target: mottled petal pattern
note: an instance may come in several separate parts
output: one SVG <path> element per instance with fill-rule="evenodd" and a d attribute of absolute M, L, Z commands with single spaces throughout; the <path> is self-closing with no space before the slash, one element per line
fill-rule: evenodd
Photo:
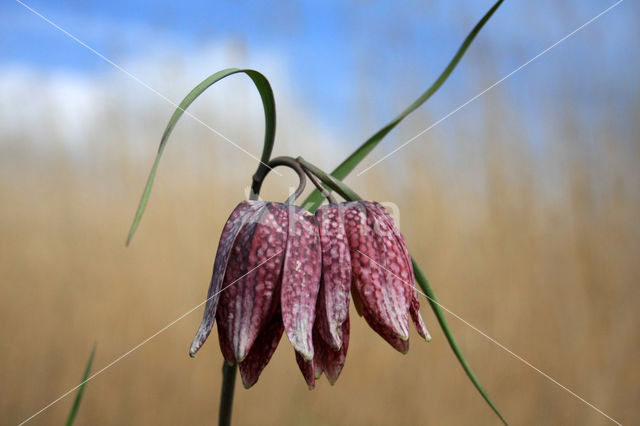
<path fill-rule="evenodd" d="M 224 290 L 221 294 L 220 299 L 218 320 L 229 338 L 237 362 L 241 362 L 245 358 L 264 323 L 277 307 L 277 297 L 274 297 L 278 292 L 287 237 L 287 205 L 276 203 L 267 203 L 252 214 L 237 236 L 227 267 L 224 283 Z"/>
<path fill-rule="evenodd" d="M 408 277 L 404 262 L 400 260 L 401 250 L 387 224 L 374 209 L 369 209 L 366 202 L 345 203 L 345 224 L 351 252 L 353 283 L 362 303 L 364 316 L 371 327 L 396 348 L 400 345 L 394 339 L 407 340 L 409 336 L 408 331 L 409 306 L 411 298 L 411 289 L 402 280 Z"/>
<path fill-rule="evenodd" d="M 413 271 L 410 259 L 404 240 L 399 233 L 394 233 L 395 226 L 392 221 L 388 221 L 385 216 L 381 216 L 377 208 L 384 210 L 378 203 L 361 201 L 367 211 L 367 218 L 369 225 L 373 228 L 376 241 L 381 254 L 381 269 L 383 270 L 387 284 L 392 290 L 389 294 L 396 297 L 395 301 L 403 312 L 403 326 L 406 326 L 407 338 L 408 336 L 408 312 L 415 289 L 413 286 Z"/>
<path fill-rule="evenodd" d="M 341 326 L 342 345 L 338 351 L 334 349 L 322 341 L 323 340 L 319 335 L 317 339 L 316 350 L 317 361 L 314 357 L 314 365 L 316 369 L 316 379 L 323 371 L 332 386 L 336 382 L 341 372 L 345 362 L 349 343 L 350 327 L 348 314 Z"/>
<path fill-rule="evenodd" d="M 318 226 L 322 252 L 322 270 L 321 287 L 318 299 L 318 305 L 317 322 L 319 330 L 324 339 L 328 343 L 336 350 L 340 349 L 342 342 L 341 332 L 342 325 L 348 316 L 351 282 L 351 262 L 348 242 L 344 225 L 344 210 L 340 204 L 329 204 L 318 209 L 315 214 Z"/>
<path fill-rule="evenodd" d="M 244 387 L 248 389 L 256 383 L 261 373 L 270 360 L 278 345 L 284 330 L 280 309 L 277 309 L 260 332 L 246 358 L 239 364 L 239 368 Z"/>
<path fill-rule="evenodd" d="M 317 226 L 314 216 L 297 206 L 289 206 L 289 234 L 282 274 L 281 305 L 284 325 L 286 333 L 294 348 L 306 361 L 311 361 L 314 353 L 312 337 L 312 333 L 315 317 L 316 305 L 321 273 L 321 252 Z"/>
<path fill-rule="evenodd" d="M 362 201 L 328 205 L 317 209 L 315 216 L 295 205 L 256 201 L 247 201 L 240 204 L 232 213 L 223 230 L 217 252 L 204 318 L 191 346 L 190 355 L 194 355 L 205 341 L 215 320 L 217 324 L 220 348 L 227 363 L 238 364 L 244 387 L 249 388 L 255 384 L 274 353 L 284 332 L 294 347 L 296 361 L 310 389 L 314 388 L 317 379 L 324 373 L 332 385 L 337 380 L 345 363 L 350 338 L 349 299 L 353 299 L 357 311 L 378 334 L 400 352 L 405 353 L 409 350 L 409 317 L 423 338 L 431 340 L 419 310 L 420 306 L 414 280 L 411 259 L 404 239 L 387 211 L 379 203 Z"/>
<path fill-rule="evenodd" d="M 230 253 L 238 233 L 252 212 L 266 204 L 261 201 L 243 201 L 233 211 L 227 221 L 221 235 L 215 259 L 211 282 L 209 287 L 204 315 L 202 322 L 191 345 L 189 353 L 193 358 L 209 335 L 215 319 L 219 296 L 228 262 Z"/>
<path fill-rule="evenodd" d="M 418 297 L 418 292 L 415 288 L 415 284 L 412 264 L 410 255 L 404 238 L 395 224 L 392 218 L 383 206 L 376 202 L 371 202 L 370 207 L 378 212 L 381 217 L 385 219 L 403 252 L 405 261 L 406 267 L 410 274 L 410 280 L 408 281 L 414 289 L 411 296 L 410 315 L 419 335 L 429 342 L 431 337 L 421 315 L 419 310 L 420 304 Z"/>

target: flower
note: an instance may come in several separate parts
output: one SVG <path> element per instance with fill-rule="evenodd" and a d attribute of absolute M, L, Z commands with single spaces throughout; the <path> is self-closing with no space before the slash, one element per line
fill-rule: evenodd
<path fill-rule="evenodd" d="M 296 360 L 309 387 L 314 388 L 315 380 L 324 372 L 331 384 L 335 383 L 345 363 L 349 340 L 349 294 L 351 287 L 351 265 L 349 247 L 343 219 L 343 204 L 330 204 L 317 209 L 315 216 L 319 232 L 322 255 L 322 272 L 319 292 L 316 308 L 316 319 L 313 331 L 313 340 L 315 351 L 315 355 L 312 361 L 305 360 L 297 353 Z"/>
<path fill-rule="evenodd" d="M 301 208 L 290 204 L 258 201 L 246 201 L 239 204 L 230 216 L 223 230 L 217 252 L 203 320 L 191 346 L 190 353 L 193 357 L 209 335 L 215 319 L 222 353 L 228 363 L 238 364 L 243 383 L 247 388 L 255 384 L 285 332 L 294 349 L 297 363 L 309 387 L 314 388 L 316 379 L 324 373 L 332 385 L 336 381 L 345 363 L 350 334 L 349 313 L 350 294 L 359 313 L 375 331 L 400 352 L 406 353 L 409 346 L 409 317 L 413 321 L 420 335 L 429 340 L 429 334 L 420 315 L 416 290 L 413 286 L 413 269 L 405 241 L 386 210 L 378 203 L 365 201 L 330 204 L 319 208 L 314 216 Z"/>
<path fill-rule="evenodd" d="M 203 320 L 190 348 L 190 355 L 194 356 L 209 335 L 215 318 L 221 350 L 227 362 L 233 364 L 238 363 L 244 386 L 249 387 L 254 384 L 273 354 L 284 331 L 297 352 L 306 360 L 312 360 L 314 355 L 313 340 L 313 326 L 315 318 L 315 306 L 319 288 L 321 255 L 318 234 L 314 216 L 299 207 L 287 204 L 257 201 L 246 201 L 239 204 L 229 218 L 223 230 L 217 252 Z"/>
<path fill-rule="evenodd" d="M 354 288 L 362 304 L 364 317 L 373 329 L 399 351 L 405 353 L 408 349 L 408 313 L 412 320 L 419 335 L 429 342 L 431 337 L 419 312 L 418 292 L 414 284 L 414 276 L 411 258 L 403 236 L 384 207 L 376 202 L 360 201 L 346 204 L 345 220 L 350 221 L 347 226 L 353 263 L 354 281 Z"/>
<path fill-rule="evenodd" d="M 409 317 L 411 318 L 420 336 L 429 341 L 430 336 L 419 311 L 418 293 L 414 286 L 412 262 L 405 241 L 388 212 L 378 202 L 359 201 L 321 206 L 316 213 L 322 252 L 322 273 L 313 338 L 316 352 L 312 364 L 297 356 L 297 362 L 310 388 L 315 387 L 315 380 L 324 372 L 331 384 L 335 383 L 344 365 L 349 341 L 349 293 L 353 294 L 355 306 L 371 327 L 397 350 L 405 354 L 409 347 Z"/>

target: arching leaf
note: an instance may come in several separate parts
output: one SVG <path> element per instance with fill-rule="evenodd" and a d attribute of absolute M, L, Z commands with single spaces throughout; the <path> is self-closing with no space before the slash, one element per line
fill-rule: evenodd
<path fill-rule="evenodd" d="M 502 4 L 503 0 L 499 0 L 493 6 L 474 27 L 465 39 L 454 56 L 440 75 L 428 89 L 408 107 L 390 122 L 368 139 L 338 166 L 331 174 L 341 181 L 375 148 L 379 142 L 407 116 L 418 108 L 436 92 L 443 84 L 451 74 L 477 35 L 496 10 Z M 307 198 L 303 204 L 303 207 L 309 210 L 314 210 L 322 203 L 323 197 L 320 191 L 315 190 Z"/>
<path fill-rule="evenodd" d="M 262 100 L 265 116 L 265 133 L 263 149 L 257 174 L 269 169 L 266 164 L 270 159 L 275 137 L 276 119 L 275 102 L 273 92 L 269 82 L 266 77 L 256 70 L 231 68 L 218 72 L 208 77 L 195 87 L 181 102 L 172 115 L 165 129 L 151 170 L 125 243 L 129 244 L 139 224 L 148 202 L 160 159 L 170 135 L 178 121 L 190 104 L 210 86 L 228 76 L 239 73 L 243 73 L 249 76 L 258 90 Z"/>

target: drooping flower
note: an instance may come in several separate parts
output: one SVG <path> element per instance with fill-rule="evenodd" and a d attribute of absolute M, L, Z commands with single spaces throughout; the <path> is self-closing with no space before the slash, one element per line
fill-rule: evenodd
<path fill-rule="evenodd" d="M 414 287 L 412 294 L 412 300 L 410 306 L 410 314 L 415 327 L 419 335 L 427 341 L 431 340 L 430 334 L 419 311 L 420 303 L 418 297 L 418 292 L 415 287 L 414 278 L 413 266 L 409 252 L 404 238 L 395 224 L 394 220 L 383 206 L 376 202 L 370 202 L 369 207 L 377 212 L 387 223 L 396 240 L 402 251 L 402 256 L 410 272 L 409 276 L 410 280 L 404 284 L 411 283 L 411 286 Z"/>
<path fill-rule="evenodd" d="M 316 212 L 316 218 L 318 226 L 322 250 L 322 277 L 318 305 L 318 315 L 317 320 L 319 332 L 326 342 L 335 350 L 340 349 L 342 342 L 342 324 L 348 319 L 349 301 L 349 295 L 351 287 L 351 260 L 349 246 L 343 220 L 344 209 L 341 204 L 331 204 L 320 207 Z"/>
<path fill-rule="evenodd" d="M 351 265 L 349 249 L 343 218 L 342 204 L 329 204 L 318 209 L 315 215 L 320 237 L 322 256 L 322 275 L 316 309 L 316 319 L 313 330 L 313 339 L 315 354 L 311 362 L 305 360 L 297 353 L 296 360 L 310 389 L 315 386 L 315 381 L 324 372 L 331 384 L 335 383 L 345 363 L 349 340 L 349 297 L 351 286 Z"/>
<path fill-rule="evenodd" d="M 310 389 L 315 386 L 315 381 L 323 372 L 332 384 L 336 381 L 345 363 L 350 334 L 349 303 L 351 293 L 358 310 L 372 328 L 395 348 L 403 353 L 408 350 L 409 318 L 413 320 L 420 335 L 428 339 L 428 332 L 420 315 L 417 292 L 413 286 L 413 273 L 411 261 L 404 239 L 386 210 L 378 203 L 361 201 L 327 205 L 319 208 L 314 216 L 301 208 L 290 204 L 256 201 L 246 201 L 239 204 L 228 219 L 220 239 L 203 320 L 191 346 L 190 354 L 194 356 L 209 335 L 215 319 L 222 353 L 227 362 L 238 365 L 245 388 L 255 384 L 285 332 L 294 349 L 297 362 Z"/>
<path fill-rule="evenodd" d="M 408 352 L 408 322 L 412 319 L 420 335 L 430 341 L 430 337 L 419 311 L 419 303 L 414 285 L 411 260 L 405 241 L 388 212 L 379 203 L 361 201 L 321 206 L 316 213 L 322 249 L 322 272 L 313 337 L 315 352 L 313 362 L 307 362 L 297 354 L 296 360 L 309 387 L 314 388 L 316 379 L 324 372 L 332 385 L 336 381 L 345 363 L 349 340 L 349 296 L 351 291 L 356 306 L 370 326 L 396 349 L 403 353 Z"/>
<path fill-rule="evenodd" d="M 315 308 L 319 289 L 321 274 L 321 254 L 318 230 L 314 216 L 305 210 L 295 206 L 290 206 L 291 216 L 289 223 L 289 236 L 286 248 L 282 278 L 281 300 L 282 304 L 282 317 L 287 335 L 297 353 L 307 361 L 312 361 L 314 354 L 314 349 L 312 333 L 316 312 Z"/>
<path fill-rule="evenodd" d="M 194 356 L 207 338 L 210 332 L 214 322 L 218 303 L 227 267 L 237 236 L 244 225 L 253 217 L 253 213 L 265 206 L 265 203 L 261 201 L 244 201 L 237 206 L 231 214 L 226 223 L 221 235 L 215 259 L 212 277 L 207 297 L 207 301 L 203 320 L 190 347 L 190 355 Z"/>
<path fill-rule="evenodd" d="M 345 228 L 348 236 L 351 255 L 354 297 L 358 298 L 364 318 L 372 328 L 398 351 L 405 353 L 409 350 L 409 317 L 411 317 L 420 335 L 428 340 L 429 336 L 419 312 L 419 303 L 414 285 L 412 264 L 404 239 L 385 209 L 379 203 L 364 201 L 344 203 Z"/>
<path fill-rule="evenodd" d="M 245 201 L 236 207 L 225 225 L 220 240 L 203 320 L 191 346 L 190 353 L 193 357 L 209 335 L 215 317 L 221 350 L 228 363 L 238 363 L 244 385 L 249 388 L 256 382 L 261 372 L 269 361 L 285 330 L 296 351 L 307 360 L 313 359 L 313 326 L 315 318 L 315 307 L 319 285 L 321 260 L 319 238 L 314 216 L 300 208 L 289 204 L 253 201 Z"/>

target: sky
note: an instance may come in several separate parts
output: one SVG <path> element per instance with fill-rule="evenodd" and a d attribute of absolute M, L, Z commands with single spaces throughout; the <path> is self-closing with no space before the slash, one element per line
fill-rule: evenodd
<path fill-rule="evenodd" d="M 192 86 L 209 73 L 232 66 L 250 66 L 276 79 L 310 117 L 347 138 L 368 136 L 408 105 L 436 78 L 473 25 L 491 5 L 492 1 L 420 1 L 396 2 L 366 1 L 341 2 L 239 1 L 230 2 L 120 1 L 80 1 L 58 2 L 6 0 L 0 4 L 0 70 L 27 70 L 46 77 L 54 75 L 71 79 L 114 74 L 114 67 L 27 9 L 27 5 L 114 62 L 135 70 L 137 75 L 149 71 L 140 63 L 153 64 L 158 57 L 192 70 Z M 632 122 L 626 115 L 637 98 L 638 48 L 637 4 L 625 1 L 499 85 L 504 95 L 527 118 L 545 111 L 561 97 L 576 104 L 580 116 L 589 124 L 601 113 L 600 102 L 605 98 L 621 116 L 620 124 Z M 425 109 L 434 122 L 555 43 L 616 2 L 612 1 L 506 1 L 487 25 L 450 79 Z M 544 140 L 544 131 L 536 120 L 523 120 L 533 140 Z M 233 50 L 233 54 L 217 55 L 211 45 Z M 474 122 L 473 114 L 466 114 L 466 122 Z M 479 111 L 475 123 L 481 125 L 482 115 Z M 174 102 L 182 96 L 176 92 Z"/>

